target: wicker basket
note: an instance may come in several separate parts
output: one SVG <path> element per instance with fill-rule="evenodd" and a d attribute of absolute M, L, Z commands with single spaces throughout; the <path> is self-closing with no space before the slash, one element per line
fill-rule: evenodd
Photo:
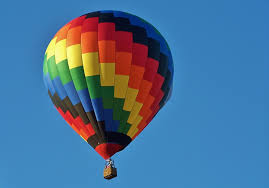
<path fill-rule="evenodd" d="M 117 169 L 116 168 L 111 166 L 107 166 L 104 170 L 104 178 L 107 179 L 111 179 L 115 177 L 117 177 Z"/>

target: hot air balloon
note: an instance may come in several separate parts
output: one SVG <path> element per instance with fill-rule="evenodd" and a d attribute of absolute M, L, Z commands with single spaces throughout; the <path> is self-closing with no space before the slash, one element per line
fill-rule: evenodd
<path fill-rule="evenodd" d="M 109 180 L 117 175 L 116 169 L 111 158 L 114 154 L 122 150 L 137 137 L 166 103 L 171 96 L 173 80 L 173 61 L 169 47 L 165 40 L 155 27 L 144 20 L 131 14 L 119 11 L 99 11 L 86 14 L 74 19 L 61 28 L 56 34 L 50 42 L 45 53 L 43 68 L 43 77 L 50 97 L 57 110 L 70 126 L 100 155 L 108 162 L 104 171 L 104 177 Z"/>

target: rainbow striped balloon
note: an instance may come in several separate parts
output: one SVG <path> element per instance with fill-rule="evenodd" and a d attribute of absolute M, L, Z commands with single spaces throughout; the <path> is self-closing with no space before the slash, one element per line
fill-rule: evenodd
<path fill-rule="evenodd" d="M 144 20 L 136 16 L 124 12 L 116 11 L 99 11 L 83 15 L 71 21 L 60 29 L 49 44 L 45 53 L 43 68 L 44 81 L 51 99 L 58 111 L 70 126 L 101 155 L 104 159 L 108 159 L 117 152 L 124 149 L 150 122 L 157 113 L 165 104 L 170 97 L 172 89 L 173 73 L 173 63 L 171 53 L 168 45 L 165 40 L 157 30 L 150 24 Z"/>

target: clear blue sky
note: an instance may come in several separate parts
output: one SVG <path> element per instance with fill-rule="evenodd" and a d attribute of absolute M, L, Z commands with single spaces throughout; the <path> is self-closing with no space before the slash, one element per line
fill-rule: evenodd
<path fill-rule="evenodd" d="M 24 1 L 1 1 L 0 13 L 1 91 L 0 171 L 0 188 L 107 188 L 136 188 L 141 187 L 168 188 L 269 188 L 269 87 L 268 83 L 269 59 L 269 2 L 265 0 L 219 0 L 165 0 L 161 1 L 151 0 L 113 0 L 48 0 L 44 1 L 26 0 Z M 85 13 L 105 9 L 112 9 L 126 11 L 144 18 L 155 26 L 167 40 L 172 51 L 175 67 L 174 90 L 172 98 L 140 136 L 126 149 L 114 157 L 119 171 L 119 177 L 111 181 L 104 180 L 102 176 L 104 161 L 67 125 L 54 108 L 47 94 L 42 78 L 42 69 L 43 55 L 47 45 L 57 30 L 70 20 Z M 160 137 L 165 138 L 165 142 L 159 142 Z"/>

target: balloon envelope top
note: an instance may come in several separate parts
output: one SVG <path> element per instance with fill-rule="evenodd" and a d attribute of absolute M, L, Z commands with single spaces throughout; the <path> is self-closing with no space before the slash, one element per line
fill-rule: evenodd
<path fill-rule="evenodd" d="M 43 77 L 50 97 L 57 110 L 70 126 L 106 160 L 116 153 L 122 150 L 140 134 L 143 129 L 147 126 L 159 111 L 166 103 L 171 96 L 173 81 L 173 62 L 170 50 L 168 44 L 156 28 L 144 20 L 131 14 L 119 11 L 99 11 L 86 14 L 74 19 L 61 28 L 56 34 L 50 42 L 45 53 L 43 68 Z"/>

